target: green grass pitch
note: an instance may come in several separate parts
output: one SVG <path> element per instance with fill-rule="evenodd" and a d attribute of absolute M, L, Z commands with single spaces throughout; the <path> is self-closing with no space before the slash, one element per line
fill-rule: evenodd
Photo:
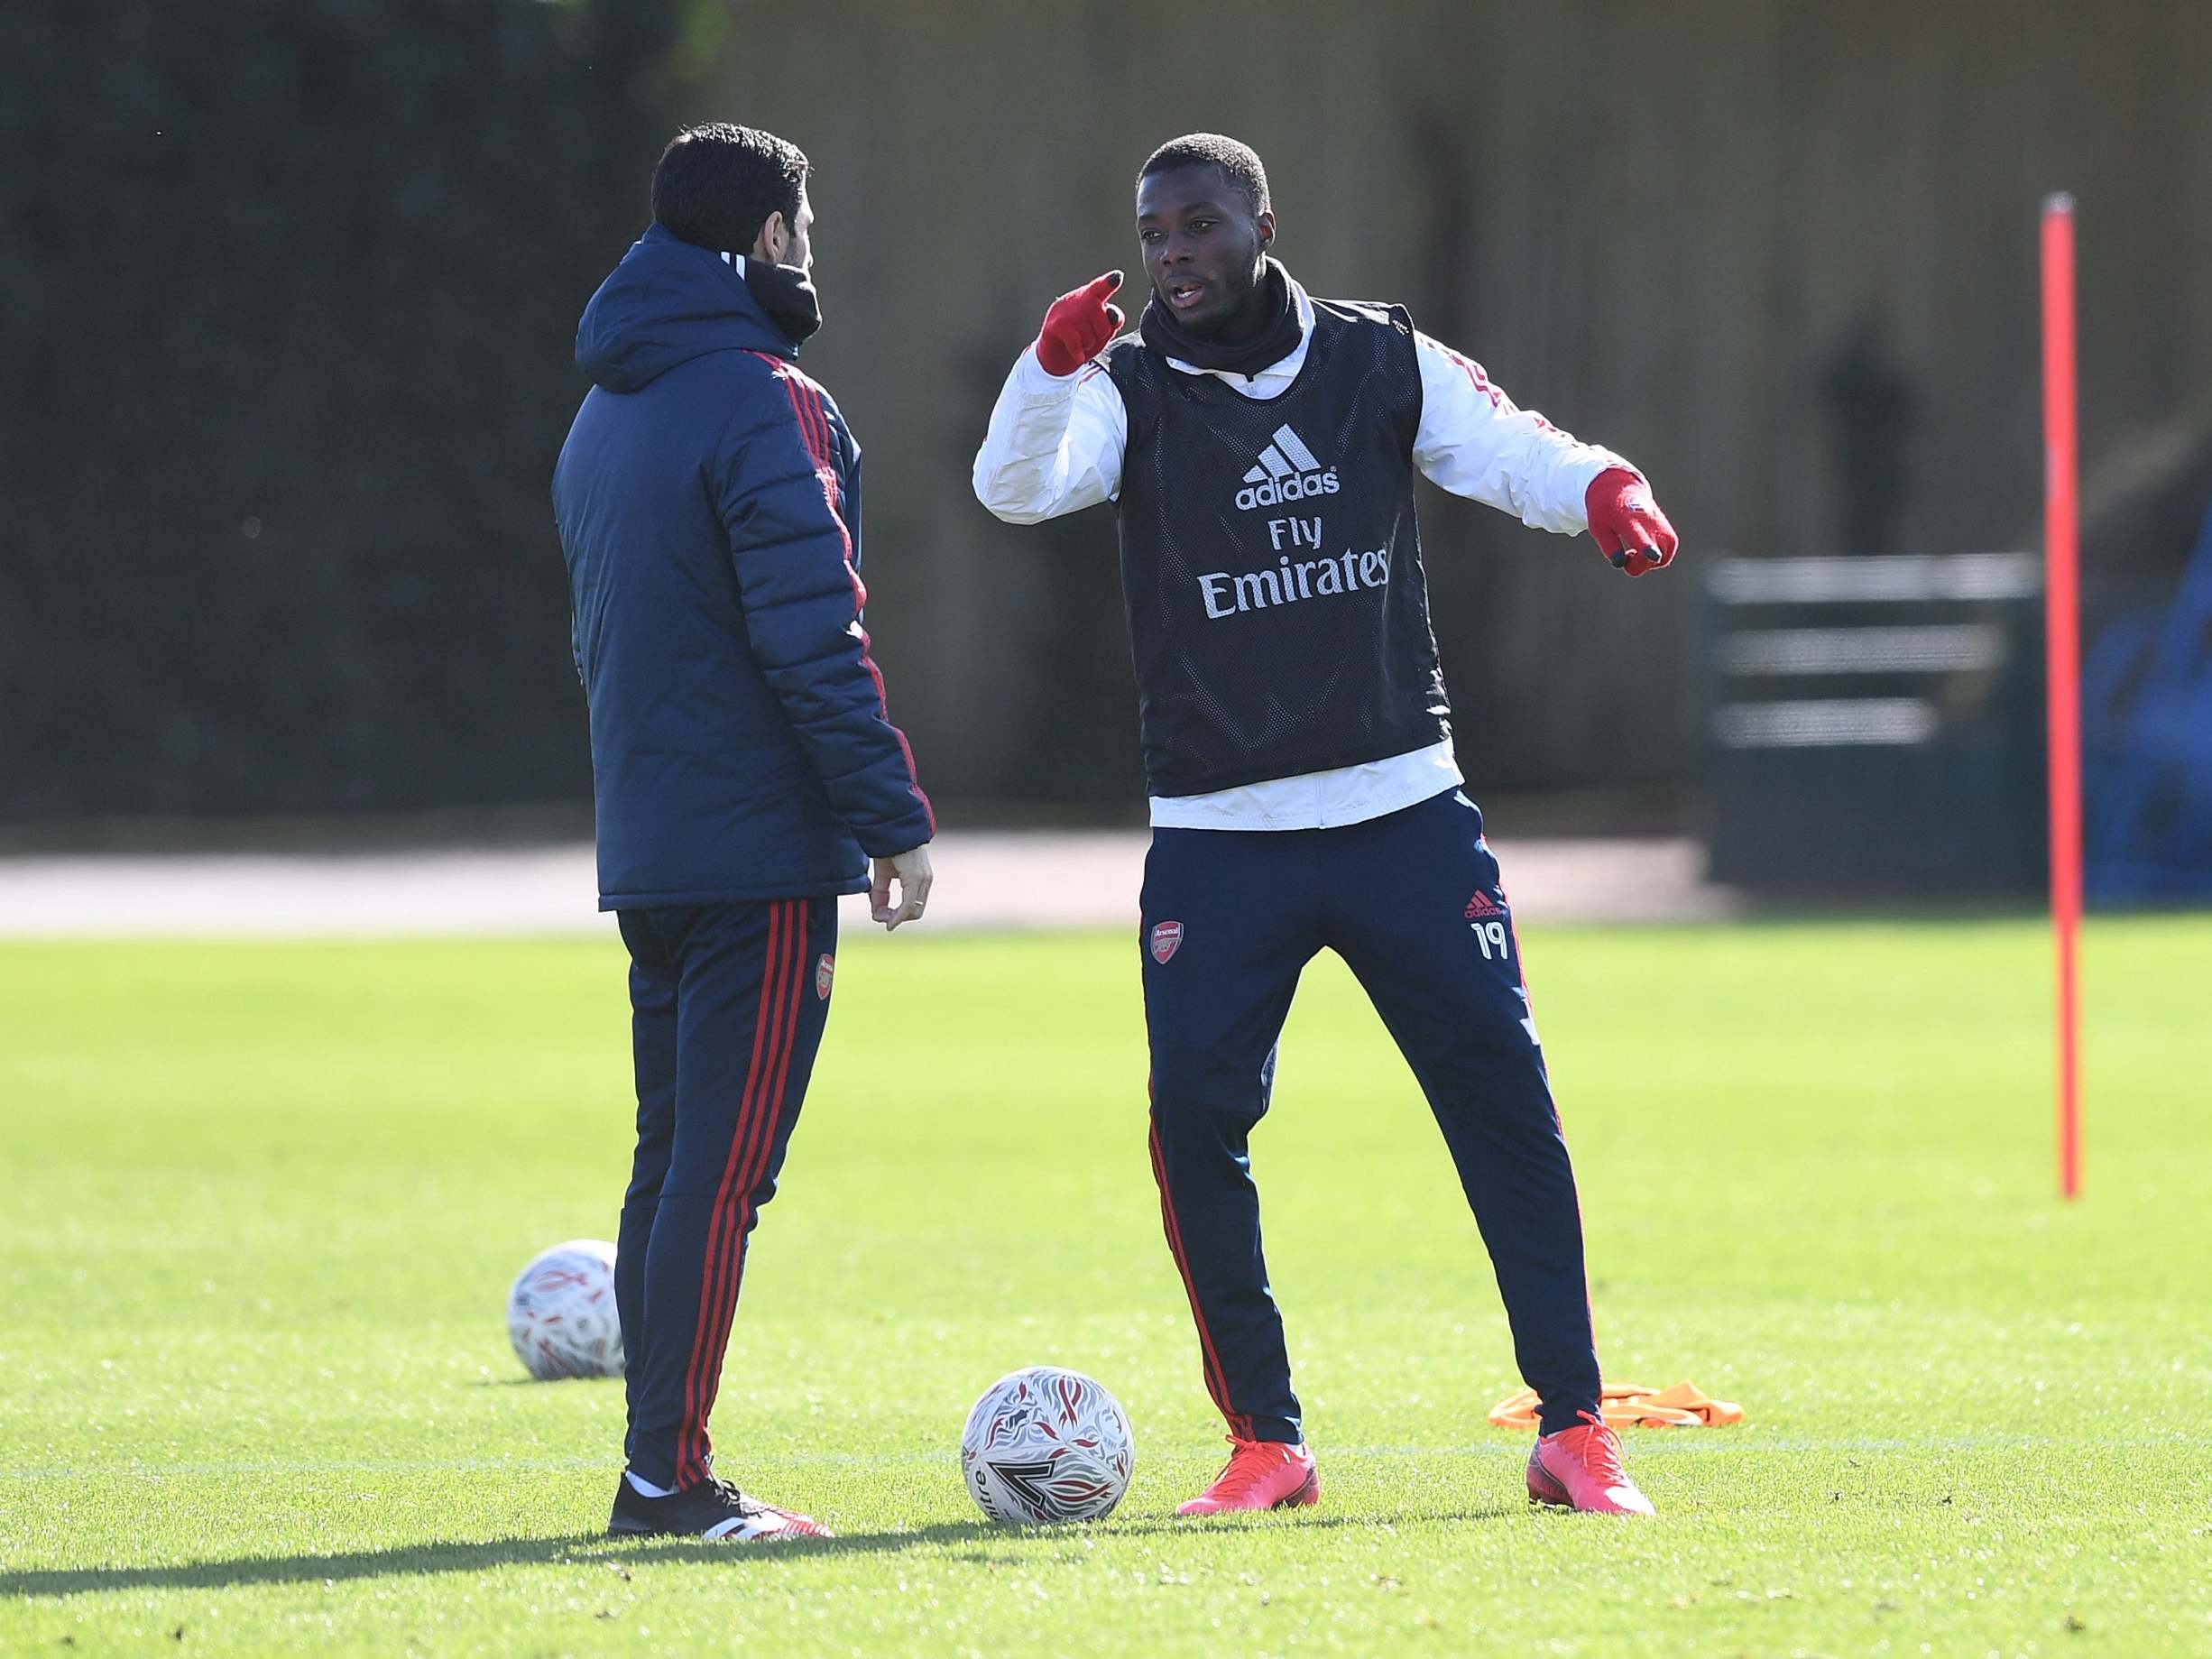
<path fill-rule="evenodd" d="M 1255 1138 L 1274 1271 L 1325 1486 L 1319 1510 L 1201 1525 L 1171 1518 L 1221 1452 L 1148 1176 L 1134 940 L 905 936 L 847 949 L 824 1062 L 752 1258 L 715 1424 L 724 1471 L 839 1528 L 839 1541 L 763 1550 L 604 1540 L 622 1415 L 618 1383 L 524 1383 L 501 1322 L 507 1281 L 537 1248 L 572 1235 L 610 1236 L 627 1153 L 626 1035 L 620 945 L 609 940 L 323 945 L 9 945 L 0 955 L 0 1651 L 750 1654 L 2124 1654 L 2212 1653 L 2212 918 L 2099 920 L 2087 940 L 2088 1197 L 2070 1209 L 2052 1197 L 2045 936 L 2027 921 L 1531 931 L 1535 1004 L 1581 1169 L 1607 1371 L 1658 1386 L 1685 1377 L 1749 1408 L 1746 1427 L 1631 1434 L 1630 1465 L 1663 1513 L 1654 1524 L 1529 1512 L 1520 1492 L 1525 1442 L 1483 1423 L 1516 1379 L 1488 1269 L 1426 1109 L 1348 976 L 1328 958 L 1312 969 L 1286 1037 L 1275 1111 Z M 982 1525 L 961 1486 L 954 1449 L 966 1406 L 1004 1370 L 1048 1360 L 1090 1371 L 1118 1394 L 1138 1434 L 1136 1481 L 1115 1517 L 1092 1527 L 1022 1533 Z"/>

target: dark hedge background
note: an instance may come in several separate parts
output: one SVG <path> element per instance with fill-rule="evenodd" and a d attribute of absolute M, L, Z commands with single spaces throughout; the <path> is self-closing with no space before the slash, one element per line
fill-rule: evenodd
<path fill-rule="evenodd" d="M 99 815 L 326 813 L 572 799 L 588 792 L 588 765 L 546 484 L 580 389 L 567 353 L 580 304 L 640 223 L 674 26 L 655 5 L 547 5 L 537 0 L 285 0 L 202 6 L 69 3 L 0 10 L 1 375 L 0 466 L 7 531 L 0 562 L 0 819 L 20 823 Z"/>
<path fill-rule="evenodd" d="M 1687 548 L 1670 577 L 1624 584 L 1591 551 L 1423 486 L 1423 535 L 1464 764 L 1483 799 L 1519 791 L 1616 829 L 1694 822 L 1702 755 L 1699 572 L 1715 554 L 1923 552 L 2033 546 L 2039 502 L 2033 213 L 2047 189 L 2080 194 L 2088 630 L 2170 595 L 2204 509 L 2212 263 L 2212 8 L 2196 0 L 1863 0 L 1854 3 L 1395 0 L 1358 22 L 1308 0 L 1189 15 L 1162 0 L 812 0 L 801 7 L 717 0 L 20 0 L 0 8 L 0 840 L 59 844 L 274 835 L 331 836 L 337 818 L 583 826 L 589 767 L 547 483 L 583 385 L 569 359 L 581 305 L 645 221 L 652 159 L 681 122 L 733 117 L 786 132 L 814 159 L 825 333 L 806 352 L 868 447 L 871 620 L 899 719 L 945 821 L 1139 818 L 1142 792 L 1110 513 L 1012 530 L 973 502 L 969 462 L 1005 369 L 1055 292 L 1135 253 L 1127 216 L 1133 168 L 1159 138 L 1201 124 L 1244 135 L 1268 159 L 1292 267 L 1318 292 L 1398 298 L 1526 402 L 1647 466 Z M 1590 99 L 1610 84 L 1665 88 L 1663 110 Z"/>

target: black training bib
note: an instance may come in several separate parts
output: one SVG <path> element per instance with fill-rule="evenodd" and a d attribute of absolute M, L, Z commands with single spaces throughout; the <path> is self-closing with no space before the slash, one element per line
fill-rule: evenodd
<path fill-rule="evenodd" d="M 1221 375 L 1184 375 L 1132 336 L 1115 342 L 1104 358 L 1127 410 L 1129 427 L 1119 501 L 1120 559 L 1138 690 L 1148 792 L 1180 797 L 1374 760 L 1429 746 L 1449 735 L 1448 708 L 1428 612 L 1411 482 L 1423 394 L 1412 324 L 1403 308 L 1316 300 L 1306 359 L 1290 390 L 1271 401 L 1249 399 Z"/>

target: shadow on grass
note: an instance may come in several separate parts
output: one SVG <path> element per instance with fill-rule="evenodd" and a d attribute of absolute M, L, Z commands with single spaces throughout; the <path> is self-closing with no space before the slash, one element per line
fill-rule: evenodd
<path fill-rule="evenodd" d="M 1365 1528 L 1417 1521 L 1454 1523 L 1498 1520 L 1521 1511 L 1503 1504 L 1494 1508 L 1444 1514 L 1238 1519 L 1198 1527 L 1169 1517 L 1132 1518 L 1089 1528 L 1012 1528 L 983 1523 L 949 1523 L 908 1529 L 747 1545 L 673 1539 L 613 1539 L 601 1533 L 403 1545 L 380 1550 L 296 1556 L 252 1556 L 146 1567 L 88 1567 L 0 1572 L 0 1598 L 56 1598 L 121 1590 L 198 1590 L 473 1572 L 503 1566 L 556 1564 L 625 1569 L 671 1562 L 711 1562 L 737 1569 L 763 1569 L 786 1559 L 894 1553 L 933 1546 L 968 1545 L 954 1559 L 982 1562 L 999 1558 L 1000 1546 L 1141 1537 Z"/>

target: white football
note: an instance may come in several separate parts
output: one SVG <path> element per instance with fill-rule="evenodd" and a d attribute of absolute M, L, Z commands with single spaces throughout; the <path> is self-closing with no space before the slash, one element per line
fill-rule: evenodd
<path fill-rule="evenodd" d="M 1101 1519 L 1111 1512 L 1128 1488 L 1135 1450 L 1130 1424 L 1116 1401 L 1100 1384 L 1079 1373 L 1053 1367 L 1034 1367 L 1006 1376 L 986 1391 L 968 1415 L 961 1452 L 968 1489 L 985 1516 L 999 1523 L 1040 1525 Z"/>
<path fill-rule="evenodd" d="M 622 1374 L 624 1359 L 613 1280 L 614 1246 L 600 1240 L 578 1240 L 554 1246 L 534 1258 L 515 1279 L 507 1302 L 508 1332 L 516 1354 L 533 1377 L 542 1381 L 577 1377 L 612 1377 Z"/>

